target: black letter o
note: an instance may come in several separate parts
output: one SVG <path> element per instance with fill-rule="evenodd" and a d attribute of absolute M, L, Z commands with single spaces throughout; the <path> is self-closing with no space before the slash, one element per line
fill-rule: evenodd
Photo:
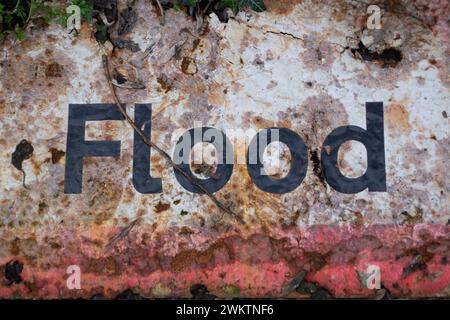
<path fill-rule="evenodd" d="M 306 175 L 308 162 L 306 145 L 298 134 L 289 129 L 273 127 L 262 130 L 252 139 L 247 152 L 247 168 L 250 176 L 257 187 L 265 192 L 281 194 L 291 192 L 300 185 Z M 286 177 L 280 179 L 276 179 L 266 175 L 261 175 L 261 169 L 263 169 L 262 158 L 264 150 L 272 142 L 272 133 L 277 129 L 279 136 L 278 141 L 283 143 L 289 148 L 291 156 L 291 165 L 290 170 Z M 260 145 L 260 139 L 264 134 L 267 138 L 267 143 Z M 256 156 L 256 161 L 250 161 L 250 158 Z M 249 153 L 254 151 L 254 155 Z"/>

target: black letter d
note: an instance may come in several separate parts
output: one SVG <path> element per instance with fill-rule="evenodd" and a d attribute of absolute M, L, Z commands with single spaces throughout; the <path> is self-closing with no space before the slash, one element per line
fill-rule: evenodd
<path fill-rule="evenodd" d="M 324 142 L 321 153 L 321 163 L 324 174 L 327 181 L 331 187 L 340 192 L 350 194 L 360 192 L 367 188 L 370 192 L 377 191 L 386 191 L 386 179 L 385 162 L 384 139 L 383 102 L 366 102 L 366 121 L 367 131 L 357 126 L 341 126 L 332 131 L 327 137 Z M 348 178 L 343 175 L 338 168 L 338 152 L 341 145 L 350 140 L 360 141 L 365 146 L 367 153 L 367 170 L 363 175 L 357 178 Z"/>

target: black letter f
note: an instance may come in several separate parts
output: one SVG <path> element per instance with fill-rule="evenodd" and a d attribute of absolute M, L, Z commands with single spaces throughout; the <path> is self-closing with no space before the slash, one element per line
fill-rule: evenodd
<path fill-rule="evenodd" d="M 125 120 L 115 104 L 69 104 L 69 113 L 67 141 L 66 159 L 65 176 L 64 193 L 75 194 L 81 193 L 82 189 L 83 157 L 95 157 L 120 156 L 120 141 L 85 141 L 85 121 L 121 120 Z"/>

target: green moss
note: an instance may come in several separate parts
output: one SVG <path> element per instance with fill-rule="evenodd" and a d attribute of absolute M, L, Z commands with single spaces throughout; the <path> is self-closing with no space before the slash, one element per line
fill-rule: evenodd
<path fill-rule="evenodd" d="M 266 9 L 263 0 L 220 0 L 219 3 L 223 8 L 228 7 L 230 8 L 236 13 L 245 8 L 249 8 L 255 11 L 260 12 L 265 11 Z"/>
<path fill-rule="evenodd" d="M 158 283 L 153 287 L 151 291 L 151 295 L 155 298 L 166 298 L 170 296 L 172 291 L 170 288 L 165 286 L 160 283 Z"/>
<path fill-rule="evenodd" d="M 222 288 L 222 292 L 227 296 L 232 296 L 234 297 L 239 295 L 240 293 L 240 288 L 234 285 L 226 285 Z"/>
<path fill-rule="evenodd" d="M 213 2 L 213 5 L 217 3 L 220 8 L 230 8 L 236 13 L 245 8 L 249 8 L 257 12 L 261 12 L 266 10 L 263 0 L 218 0 Z M 173 3 L 173 7 L 179 10 L 182 5 L 192 7 L 196 7 L 197 5 L 201 6 L 201 0 L 175 0 L 171 3 Z"/>

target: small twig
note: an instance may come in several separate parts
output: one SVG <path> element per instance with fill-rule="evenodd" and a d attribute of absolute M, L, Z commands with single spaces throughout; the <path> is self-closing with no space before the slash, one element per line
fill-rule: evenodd
<path fill-rule="evenodd" d="M 139 220 L 139 218 L 138 218 L 134 220 L 131 223 L 125 227 L 117 234 L 111 238 L 106 246 L 106 248 L 109 248 L 115 243 L 126 237 L 137 223 Z"/>
<path fill-rule="evenodd" d="M 24 188 L 27 189 L 29 188 L 27 187 L 25 182 L 26 180 L 26 174 L 24 170 L 22 168 L 21 171 L 23 175 L 23 179 L 22 183 Z"/>
<path fill-rule="evenodd" d="M 103 66 L 110 90 L 112 94 L 116 104 L 119 110 L 134 130 L 141 137 L 145 144 L 146 144 L 158 152 L 173 168 L 175 170 L 185 177 L 187 180 L 198 188 L 205 194 L 221 209 L 225 212 L 236 218 L 239 222 L 243 224 L 244 222 L 241 217 L 240 217 L 233 212 L 221 202 L 210 192 L 204 187 L 196 181 L 171 159 L 170 155 L 163 150 L 150 140 L 129 116 L 117 96 L 114 85 L 112 84 L 112 80 L 109 69 L 109 61 L 107 56 L 103 54 L 102 58 Z"/>
<path fill-rule="evenodd" d="M 197 35 L 196 35 L 190 31 L 187 27 L 183 28 L 182 28 L 179 33 L 181 34 L 183 33 L 187 33 L 197 39 L 202 39 Z"/>
<path fill-rule="evenodd" d="M 197 32 L 201 29 L 204 23 L 203 16 L 200 10 L 198 3 L 195 8 L 195 15 L 197 27 L 196 28 Z"/>
<path fill-rule="evenodd" d="M 114 78 L 112 81 L 112 83 L 113 85 L 120 88 L 130 89 L 139 90 L 145 89 L 146 87 L 144 84 L 136 82 L 130 81 L 126 81 L 126 82 L 122 84 L 118 83 Z"/>
<path fill-rule="evenodd" d="M 426 269 L 426 263 L 422 255 L 418 254 L 419 255 L 415 256 L 408 266 L 403 269 L 403 272 L 401 277 L 402 279 L 406 279 L 411 273 L 418 270 L 422 270 Z"/>
<path fill-rule="evenodd" d="M 208 3 L 203 10 L 202 9 L 201 15 L 204 16 L 209 8 L 213 1 L 211 0 L 209 0 Z"/>
<path fill-rule="evenodd" d="M 298 288 L 303 281 L 306 275 L 306 271 L 303 270 L 298 274 L 290 281 L 285 285 L 283 286 L 282 291 L 282 295 L 285 296 L 292 292 L 293 291 Z"/>
<path fill-rule="evenodd" d="M 8 14 L 12 14 L 16 13 L 21 2 L 21 0 L 18 0 L 14 9 L 12 10 L 14 11 L 5 11 L 4 13 Z"/>
<path fill-rule="evenodd" d="M 105 26 L 109 27 L 113 25 L 116 21 L 114 20 L 111 22 L 108 21 L 106 17 L 104 12 L 100 12 L 99 16 L 102 21 L 103 22 Z"/>
<path fill-rule="evenodd" d="M 155 0 L 159 8 L 159 9 L 161 16 L 161 24 L 164 25 L 165 23 L 165 16 L 164 11 L 161 4 L 159 0 Z"/>
<path fill-rule="evenodd" d="M 25 29 L 25 28 L 28 24 L 31 18 L 33 11 L 33 4 L 34 3 L 30 2 L 30 8 L 29 10 L 27 19 L 23 28 Z"/>
<path fill-rule="evenodd" d="M 144 52 L 144 54 L 142 60 L 144 60 L 148 58 L 148 57 L 152 52 L 155 46 L 155 45 L 159 43 L 159 39 L 158 41 L 153 43 L 148 46 Z"/>

